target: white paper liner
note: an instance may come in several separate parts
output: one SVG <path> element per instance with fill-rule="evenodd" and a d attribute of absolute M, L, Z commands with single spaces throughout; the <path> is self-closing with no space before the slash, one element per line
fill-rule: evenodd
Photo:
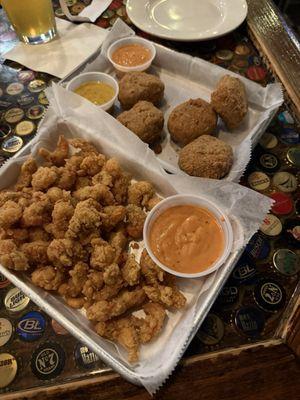
<path fill-rule="evenodd" d="M 280 83 L 272 84 L 263 87 L 243 77 L 204 60 L 171 50 L 154 43 L 157 54 L 150 72 L 158 75 L 165 84 L 165 91 L 164 100 L 160 108 L 164 112 L 165 122 L 163 131 L 165 138 L 162 144 L 162 152 L 157 156 L 164 168 L 173 173 L 187 175 L 178 168 L 178 146 L 170 138 L 167 127 L 167 121 L 170 113 L 175 106 L 191 98 L 201 98 L 209 102 L 211 94 L 220 78 L 226 74 L 232 75 L 242 80 L 245 86 L 249 105 L 249 111 L 241 126 L 230 133 L 219 117 L 217 132 L 217 136 L 232 146 L 234 154 L 234 163 L 229 173 L 223 180 L 238 182 L 250 160 L 252 144 L 257 142 L 279 106 L 284 102 Z M 135 35 L 133 31 L 119 18 L 103 42 L 100 55 L 84 67 L 80 72 L 97 71 L 101 71 L 114 74 L 113 68 L 106 57 L 108 47 L 116 40 L 123 37 Z M 118 103 L 116 115 L 121 111 Z M 72 76 L 76 75 L 80 71 L 76 71 Z"/>
<path fill-rule="evenodd" d="M 63 133 L 67 136 L 79 136 L 94 143 L 97 147 L 108 155 L 117 157 L 123 167 L 132 172 L 137 179 L 147 179 L 155 184 L 157 191 L 163 196 L 179 193 L 189 193 L 208 197 L 222 208 L 229 216 L 232 222 L 234 235 L 234 252 L 244 246 L 259 227 L 263 218 L 270 208 L 271 200 L 263 195 L 231 182 L 202 179 L 185 176 L 172 176 L 165 172 L 148 146 L 133 135 L 108 114 L 87 101 L 82 102 L 78 96 L 53 83 L 52 89 L 47 89 L 47 95 L 50 101 L 50 106 L 40 126 L 38 134 L 31 144 L 32 154 L 37 157 L 37 149 L 43 146 L 53 150 L 59 134 Z M 90 348 L 97 352 L 104 361 L 114 368 L 126 378 L 143 384 L 148 391 L 153 394 L 172 372 L 180 358 L 195 329 L 195 321 L 200 312 L 203 319 L 221 287 L 220 283 L 230 274 L 231 266 L 227 264 L 206 278 L 196 279 L 179 279 L 177 283 L 188 299 L 188 304 L 184 310 L 170 313 L 164 329 L 157 339 L 141 348 L 140 361 L 136 366 L 129 365 L 124 356 L 124 352 L 116 350 L 116 346 L 101 338 L 93 332 L 90 322 L 77 310 L 70 309 L 61 299 L 35 287 L 25 275 L 20 281 L 20 274 L 14 274 L 0 266 L 0 271 L 6 275 L 26 293 L 30 293 L 34 300 L 47 311 L 47 303 L 56 305 L 56 319 L 81 340 L 85 341 Z M 15 181 L 24 157 L 18 157 L 8 161 L 0 171 L 0 189 L 12 185 Z"/>
<path fill-rule="evenodd" d="M 56 22 L 58 33 L 57 37 L 51 41 L 42 45 L 30 45 L 20 42 L 12 49 L 4 54 L 4 58 L 15 61 L 33 70 L 48 73 L 59 78 L 63 78 L 69 74 L 77 68 L 97 51 L 100 47 L 108 32 L 104 29 L 89 23 L 83 23 L 79 25 L 57 18 Z"/>

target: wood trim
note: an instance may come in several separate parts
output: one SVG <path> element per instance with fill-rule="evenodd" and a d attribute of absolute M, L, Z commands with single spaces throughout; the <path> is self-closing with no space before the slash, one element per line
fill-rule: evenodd
<path fill-rule="evenodd" d="M 268 346 L 251 346 L 247 349 L 233 354 L 220 354 L 219 356 L 202 359 L 198 357 L 192 358 L 179 365 L 172 377 L 153 399 L 158 400 L 165 399 L 169 400 L 187 398 L 191 400 L 239 400 L 243 399 L 252 400 L 266 399 L 279 400 L 286 398 L 296 398 L 300 390 L 300 383 L 299 379 L 300 367 L 295 356 L 287 346 L 281 343 Z M 78 400 L 151 400 L 150 395 L 143 389 L 125 381 L 116 374 L 109 374 L 102 377 L 76 382 L 69 384 L 30 394 L 25 392 L 19 393 L 18 397 L 2 396 L 2 400 L 23 399 L 63 400 L 67 399 Z"/>
<path fill-rule="evenodd" d="M 300 44 L 294 33 L 283 18 L 277 8 L 271 0 L 247 0 L 248 6 L 248 11 L 247 22 L 251 37 L 261 52 L 269 67 L 275 76 L 277 76 L 282 83 L 286 92 L 286 98 L 299 118 L 300 114 Z"/>

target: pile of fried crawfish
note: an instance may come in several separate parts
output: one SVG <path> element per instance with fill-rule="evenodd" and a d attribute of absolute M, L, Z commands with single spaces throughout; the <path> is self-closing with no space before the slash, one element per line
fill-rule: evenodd
<path fill-rule="evenodd" d="M 166 308 L 170 311 L 184 307 L 186 300 L 183 294 L 177 288 L 173 277 L 162 270 L 153 261 L 144 249 L 139 262 L 131 251 L 139 246 L 138 240 L 142 239 L 143 226 L 147 211 L 160 201 L 151 183 L 144 181 L 133 181 L 131 176 L 122 169 L 115 158 L 108 158 L 102 154 L 91 144 L 79 138 L 67 139 L 60 135 L 55 151 L 51 152 L 43 148 L 38 151 L 45 161 L 39 168 L 34 158 L 30 158 L 22 165 L 18 179 L 14 187 L 0 192 L 0 262 L 4 267 L 18 271 L 29 271 L 34 284 L 49 291 L 57 291 L 65 300 L 68 305 L 75 308 L 85 307 L 87 318 L 94 323 L 96 332 L 103 337 L 118 343 L 128 351 L 129 362 L 138 362 L 140 345 L 151 341 L 161 331 L 166 315 Z M 142 318 L 131 314 L 138 310 L 143 310 Z"/>

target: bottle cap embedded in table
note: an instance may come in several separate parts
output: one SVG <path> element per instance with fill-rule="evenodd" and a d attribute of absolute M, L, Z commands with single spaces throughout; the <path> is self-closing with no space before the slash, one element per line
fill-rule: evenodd
<path fill-rule="evenodd" d="M 60 375 L 63 370 L 65 365 L 65 361 L 66 357 L 63 349 L 58 343 L 52 342 L 45 342 L 36 349 L 33 354 L 31 360 L 31 369 L 33 373 L 38 379 L 43 380 L 49 380 L 54 378 Z"/>
<path fill-rule="evenodd" d="M 9 137 L 1 143 L 1 148 L 5 153 L 12 154 L 17 152 L 21 149 L 23 145 L 23 141 L 21 137 L 17 136 L 14 135 Z"/>
<path fill-rule="evenodd" d="M 285 193 L 279 192 L 275 192 L 270 195 L 270 196 L 275 202 L 272 206 L 272 212 L 277 215 L 287 215 L 291 213 L 293 211 L 294 207 L 292 198 L 287 194 Z"/>
<path fill-rule="evenodd" d="M 78 343 L 75 348 L 74 355 L 77 364 L 81 367 L 85 369 L 89 369 L 94 368 L 98 361 L 100 360 L 98 355 L 92 351 L 85 345 L 81 343 Z"/>
<path fill-rule="evenodd" d="M 27 136 L 33 133 L 35 129 L 35 124 L 31 121 L 30 121 L 25 120 L 18 123 L 15 129 L 15 133 L 20 136 Z"/>
<path fill-rule="evenodd" d="M 16 376 L 18 367 L 17 362 L 14 356 L 8 353 L 1 353 L 0 356 L 0 388 L 4 388 L 8 386 L 8 385 L 12 383 Z"/>
<path fill-rule="evenodd" d="M 235 324 L 239 331 L 249 337 L 256 337 L 260 335 L 264 328 L 265 322 L 265 318 L 263 312 L 256 308 L 257 307 L 244 307 L 238 310 L 235 315 Z"/>
<path fill-rule="evenodd" d="M 255 288 L 253 293 L 255 301 L 259 307 L 265 311 L 272 312 L 276 312 L 280 310 L 284 306 L 286 298 L 286 294 L 284 289 L 282 285 L 272 279 L 265 278 L 258 283 Z"/>
<path fill-rule="evenodd" d="M 267 214 L 261 226 L 260 227 L 260 231 L 266 235 L 272 237 L 274 236 L 278 236 L 282 231 L 282 224 L 278 217 L 272 214 Z"/>
<path fill-rule="evenodd" d="M 0 347 L 4 346 L 11 338 L 13 333 L 13 326 L 9 319 L 4 318 L 0 318 Z"/>
<path fill-rule="evenodd" d="M 8 291 L 5 297 L 4 302 L 7 311 L 14 313 L 19 312 L 25 309 L 29 303 L 30 301 L 29 297 L 24 294 L 19 288 L 15 287 Z"/>
<path fill-rule="evenodd" d="M 298 255 L 294 252 L 292 250 L 283 248 L 284 249 L 279 249 L 274 253 L 273 258 L 273 264 L 277 271 L 284 275 L 291 276 L 297 274 L 300 270 L 300 259 Z"/>
<path fill-rule="evenodd" d="M 220 318 L 220 317 L 213 313 L 209 313 L 204 321 L 201 326 L 196 335 L 202 343 L 209 346 L 218 344 L 220 342 L 224 335 L 224 326 L 223 322 Z"/>
<path fill-rule="evenodd" d="M 297 178 L 292 174 L 286 171 L 280 171 L 282 172 L 277 172 L 273 177 L 272 182 L 275 187 L 281 191 L 287 193 L 291 193 L 295 191 L 296 191 L 298 184 Z"/>
<path fill-rule="evenodd" d="M 22 316 L 18 321 L 16 331 L 20 338 L 25 341 L 30 342 L 40 339 L 43 335 L 45 331 L 46 327 L 46 320 L 42 313 L 37 311 L 31 311 Z"/>

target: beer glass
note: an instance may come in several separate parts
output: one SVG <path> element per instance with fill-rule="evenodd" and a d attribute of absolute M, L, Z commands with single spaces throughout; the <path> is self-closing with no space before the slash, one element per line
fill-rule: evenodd
<path fill-rule="evenodd" d="M 51 0 L 2 0 L 1 3 L 6 13 L 17 34 L 22 41 L 29 44 L 39 44 L 48 42 L 56 36 L 56 27 L 54 14 Z"/>

